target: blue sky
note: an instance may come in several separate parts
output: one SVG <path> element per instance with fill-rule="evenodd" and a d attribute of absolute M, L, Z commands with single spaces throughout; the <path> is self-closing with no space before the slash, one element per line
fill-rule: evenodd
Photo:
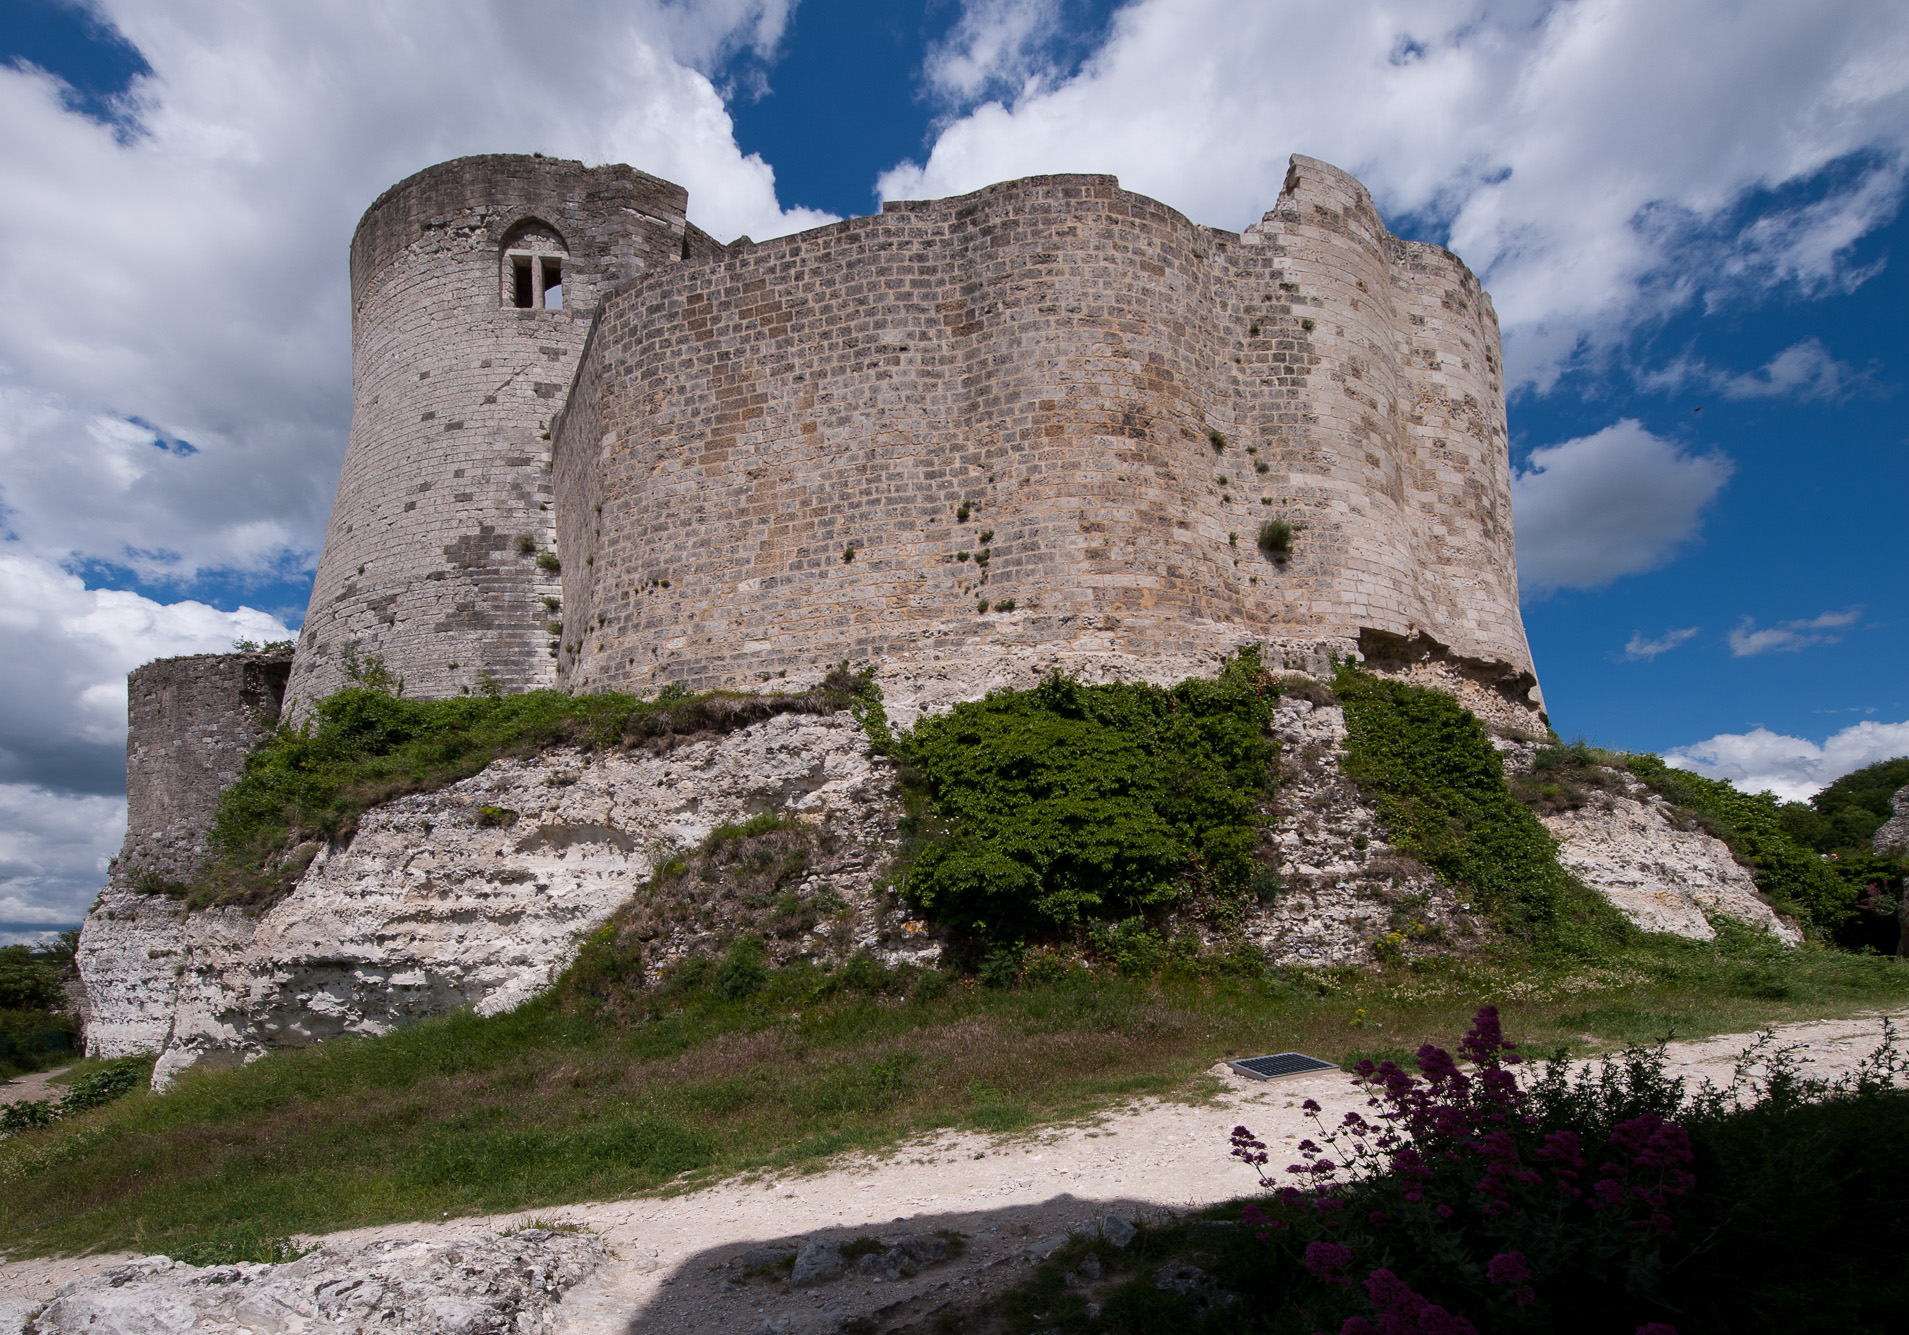
<path fill-rule="evenodd" d="M 1909 489 L 1909 218 L 1909 18 L 1897 4 L 1722 0 L 1368 0 L 1324 7 L 1291 0 L 550 0 L 529 43 L 516 7 L 482 0 L 293 7 L 194 0 L 0 0 L 0 235 L 9 253 L 60 257 L 0 275 L 0 673 L 0 934 L 77 918 L 120 838 L 125 670 L 148 658 L 277 635 L 300 619 L 349 419 L 346 245 L 359 211 L 386 185 L 431 162 L 473 151 L 531 151 L 630 163 L 688 186 L 692 218 L 721 237 L 768 235 L 1036 171 L 1110 171 L 1206 224 L 1238 229 L 1272 204 L 1290 152 L 1324 157 L 1365 179 L 1395 231 L 1452 246 L 1492 290 L 1505 330 L 1526 623 L 1556 729 L 1610 746 L 1674 752 L 1707 771 L 1796 794 L 1867 761 L 1909 751 L 1901 510 Z"/>

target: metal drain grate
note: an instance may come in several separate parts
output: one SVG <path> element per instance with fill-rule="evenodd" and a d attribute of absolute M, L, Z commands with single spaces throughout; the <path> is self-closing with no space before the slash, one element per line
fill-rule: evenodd
<path fill-rule="evenodd" d="M 1269 1079 L 1318 1071 L 1339 1069 L 1335 1064 L 1295 1052 L 1289 1052 L 1266 1056 L 1228 1061 L 1228 1065 L 1248 1076 L 1259 1079 Z"/>

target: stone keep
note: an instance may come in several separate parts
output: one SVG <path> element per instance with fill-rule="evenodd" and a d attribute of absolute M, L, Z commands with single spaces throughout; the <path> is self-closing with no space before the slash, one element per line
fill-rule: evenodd
<path fill-rule="evenodd" d="M 291 679 L 292 700 L 307 702 L 342 684 L 348 654 L 380 654 L 415 696 L 458 694 L 493 676 L 509 689 L 745 688 L 810 677 L 837 660 L 875 661 L 890 680 L 940 672 L 955 697 L 1006 679 L 989 665 L 1015 659 L 1099 675 L 1175 677 L 1245 642 L 1358 650 L 1376 661 L 1440 656 L 1529 711 L 1542 708 L 1517 606 L 1499 334 L 1489 299 L 1456 256 L 1390 235 L 1360 183 L 1322 162 L 1296 157 L 1275 208 L 1241 234 L 1199 226 L 1104 175 L 1029 178 L 776 239 L 721 247 L 684 221 L 685 191 L 627 168 L 495 155 L 434 166 L 390 190 L 368 210 L 352 243 L 354 413 L 343 473 Z M 1294 529 L 1291 556 L 1276 560 L 1257 545 L 1269 520 Z"/>
<path fill-rule="evenodd" d="M 555 537 L 547 429 L 562 403 L 595 309 L 604 292 L 647 271 L 719 249 L 684 219 L 685 190 L 622 165 L 598 167 L 540 157 L 494 155 L 461 159 L 427 169 L 391 188 L 366 211 L 351 242 L 353 413 L 346 455 L 289 689 L 295 701 L 310 701 L 340 686 L 348 653 L 382 655 L 415 696 L 454 695 L 487 673 L 512 690 L 552 684 L 554 664 L 541 626 L 552 618 L 541 599 L 558 595 L 557 579 L 536 563 Z"/>

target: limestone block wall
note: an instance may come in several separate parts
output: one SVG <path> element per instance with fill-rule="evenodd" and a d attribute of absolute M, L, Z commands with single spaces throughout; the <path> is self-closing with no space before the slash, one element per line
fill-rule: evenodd
<path fill-rule="evenodd" d="M 339 686 L 346 651 L 383 655 L 416 695 L 454 695 L 488 672 L 514 690 L 550 683 L 554 666 L 542 598 L 557 596 L 558 581 L 535 561 L 554 544 L 548 429 L 562 404 L 597 303 L 612 286 L 689 255 L 712 256 L 721 249 L 685 221 L 683 188 L 620 165 L 597 167 L 543 157 L 494 155 L 440 163 L 394 186 L 367 210 L 352 241 L 353 415 L 347 451 L 290 687 L 295 701 L 313 699 Z M 560 280 L 561 309 L 541 305 L 550 278 Z M 519 268 L 535 291 L 518 292 Z"/>
<path fill-rule="evenodd" d="M 246 755 L 272 732 L 279 719 L 292 657 L 289 653 L 239 653 L 162 658 L 136 669 L 128 678 L 129 710 L 127 778 L 128 831 L 113 873 L 116 882 L 129 884 L 148 872 L 170 881 L 189 881 L 200 869 L 219 793 L 239 776 Z"/>
<path fill-rule="evenodd" d="M 1103 176 L 1030 177 L 952 199 L 916 203 L 649 274 L 604 302 L 554 437 L 558 523 L 565 564 L 560 682 L 579 689 L 746 686 L 845 658 L 985 674 L 990 661 L 1028 652 L 1181 662 L 1249 641 L 1356 643 L 1368 631 L 1487 665 L 1535 703 L 1535 679 L 1517 608 L 1497 328 L 1487 296 L 1452 255 L 1391 237 L 1359 183 L 1325 164 L 1297 157 L 1276 207 L 1242 235 L 1205 228 Z M 1277 564 L 1255 550 L 1255 533 L 1268 517 L 1300 529 L 1291 561 Z"/>

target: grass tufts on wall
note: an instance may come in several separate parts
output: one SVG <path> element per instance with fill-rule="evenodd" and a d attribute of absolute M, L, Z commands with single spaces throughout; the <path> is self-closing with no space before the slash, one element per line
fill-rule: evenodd
<path fill-rule="evenodd" d="M 814 690 L 790 694 L 685 693 L 667 688 L 654 700 L 613 693 L 574 696 L 551 690 L 433 700 L 406 699 L 385 688 L 350 687 L 318 702 L 303 727 L 283 726 L 248 758 L 241 778 L 222 793 L 209 839 L 210 866 L 193 884 L 153 883 L 137 887 L 183 899 L 194 908 L 218 903 L 262 908 L 288 893 L 323 841 L 348 837 L 364 810 L 406 794 L 434 791 L 471 776 L 499 757 L 530 754 L 553 746 L 666 748 L 686 738 L 726 733 L 783 713 L 829 714 L 849 708 L 857 679 L 836 672 Z"/>

